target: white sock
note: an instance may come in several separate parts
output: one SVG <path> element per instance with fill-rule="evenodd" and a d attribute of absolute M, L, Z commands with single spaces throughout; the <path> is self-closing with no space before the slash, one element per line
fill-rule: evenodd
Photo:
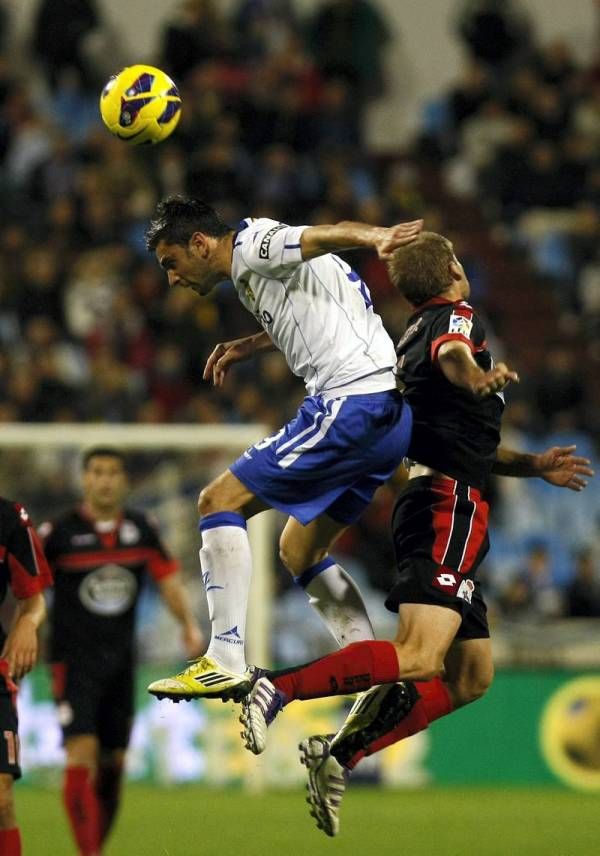
<path fill-rule="evenodd" d="M 199 554 L 203 581 L 205 586 L 211 623 L 211 639 L 206 654 L 216 659 L 221 666 L 240 674 L 246 669 L 245 652 L 245 630 L 249 588 L 252 570 L 252 561 L 245 520 L 241 515 L 229 512 L 218 512 L 203 518 L 200 524 L 202 547 Z"/>
<path fill-rule="evenodd" d="M 353 642 L 375 639 L 374 632 L 359 588 L 346 571 L 329 556 L 294 579 L 306 591 L 311 605 L 319 614 L 340 648 Z"/>

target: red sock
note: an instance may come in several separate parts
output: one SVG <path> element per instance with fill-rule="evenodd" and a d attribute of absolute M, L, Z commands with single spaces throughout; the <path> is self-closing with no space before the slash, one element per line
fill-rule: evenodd
<path fill-rule="evenodd" d="M 418 692 L 420 697 L 410 712 L 398 725 L 381 737 L 371 743 L 366 749 L 362 750 L 354 755 L 347 765 L 348 769 L 353 769 L 362 758 L 373 754 L 403 739 L 427 728 L 430 723 L 452 712 L 454 708 L 447 686 L 440 677 L 427 682 L 416 682 L 414 685 Z"/>
<path fill-rule="evenodd" d="M 286 697 L 287 702 L 297 699 L 306 699 L 358 692 L 379 684 L 396 682 L 399 676 L 399 667 L 394 644 L 386 641 L 362 641 L 353 643 L 338 651 L 326 656 L 307 665 L 272 678 L 273 683 Z"/>
<path fill-rule="evenodd" d="M 96 856 L 100 851 L 100 841 L 99 804 L 93 784 L 91 771 L 85 766 L 66 767 L 63 791 L 64 802 L 75 839 L 80 851 L 81 856 Z"/>
<path fill-rule="evenodd" d="M 103 844 L 114 822 L 114 820 L 119 806 L 123 768 L 122 764 L 101 764 L 97 773 L 95 790 L 99 802 L 100 816 L 100 840 Z"/>
<path fill-rule="evenodd" d="M 11 829 L 0 829 L 0 853 L 3 856 L 21 856 L 22 853 L 20 832 L 18 826 Z"/>

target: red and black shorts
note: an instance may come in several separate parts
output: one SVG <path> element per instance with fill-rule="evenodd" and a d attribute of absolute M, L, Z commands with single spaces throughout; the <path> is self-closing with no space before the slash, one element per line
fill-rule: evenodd
<path fill-rule="evenodd" d="M 100 672 L 91 671 L 89 660 L 82 657 L 82 661 L 51 663 L 53 694 L 64 739 L 84 734 L 96 735 L 103 750 L 127 749 L 134 713 L 134 669 L 131 663 L 117 664 Z"/>
<path fill-rule="evenodd" d="M 17 687 L 10 677 L 6 660 L 0 659 L 0 774 L 9 774 L 15 779 L 19 779 L 21 776 L 17 710 L 16 705 Z"/>
<path fill-rule="evenodd" d="M 462 616 L 462 623 L 456 638 L 489 638 L 486 606 L 482 596 L 480 582 L 475 579 L 476 571 L 489 549 L 488 524 L 488 506 L 478 490 L 464 483 L 454 480 L 429 477 L 420 477 L 409 480 L 393 511 L 392 529 L 399 579 L 386 600 L 386 607 L 397 613 L 401 603 L 421 603 L 449 606 L 457 610 Z"/>

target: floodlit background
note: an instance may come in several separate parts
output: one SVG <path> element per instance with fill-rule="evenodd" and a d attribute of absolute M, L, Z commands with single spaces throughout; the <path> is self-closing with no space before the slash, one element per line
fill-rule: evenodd
<path fill-rule="evenodd" d="M 453 240 L 471 280 L 473 301 L 485 320 L 492 352 L 518 370 L 522 384 L 508 389 L 504 433 L 506 445 L 533 450 L 570 443 L 597 462 L 600 413 L 597 379 L 600 363 L 600 3 L 590 0 L 402 0 L 194 0 L 156 3 L 139 0 L 5 0 L 0 5 L 0 422 L 50 424 L 47 442 L 0 443 L 2 493 L 25 501 L 37 522 L 77 500 L 77 447 L 55 442 L 62 422 L 215 425 L 261 423 L 268 432 L 292 416 L 304 391 L 277 353 L 237 368 L 219 393 L 201 382 L 203 362 L 215 343 L 257 329 L 227 284 L 202 301 L 183 289 L 167 292 L 165 278 L 143 247 L 143 231 L 159 197 L 184 190 L 208 198 L 232 224 L 251 213 L 303 224 L 355 219 L 384 224 L 420 217 Z M 212 854 L 243 847 L 248 854 L 286 846 L 292 853 L 363 850 L 441 854 L 592 854 L 597 849 L 600 783 L 600 486 L 598 477 L 581 496 L 533 482 L 506 480 L 492 484 L 492 549 L 482 570 L 495 642 L 497 680 L 485 699 L 369 762 L 343 809 L 341 839 L 321 842 L 297 790 L 304 778 L 294 754 L 298 738 L 335 724 L 344 713 L 341 701 L 292 708 L 276 729 L 268 754 L 257 762 L 239 749 L 235 710 L 228 705 L 161 705 L 145 696 L 143 686 L 182 657 L 172 626 L 148 588 L 139 614 L 140 695 L 124 812 L 108 854 Z M 230 451 L 188 450 L 167 445 L 133 455 L 134 499 L 157 514 L 168 542 L 182 560 L 199 616 L 206 618 L 196 559 L 195 493 L 235 455 Z M 27 853 L 71 852 L 58 792 L 62 755 L 44 667 L 39 667 L 20 692 L 25 781 L 16 791 Z M 154 149 L 129 147 L 104 131 L 96 111 L 100 89 L 109 75 L 136 62 L 151 62 L 172 73 L 183 95 L 183 117 L 173 137 Z M 359 523 L 338 544 L 342 561 L 360 583 L 380 636 L 388 635 L 395 621 L 381 606 L 394 572 L 388 521 L 398 485 L 382 489 Z M 277 664 L 303 661 L 331 649 L 330 641 L 282 569 L 274 566 L 272 615 L 253 631 L 271 640 L 270 656 Z M 394 338 L 402 333 L 406 313 L 376 257 L 356 251 L 347 257 L 368 283 L 377 308 Z M 282 519 L 273 513 L 266 524 L 274 557 Z M 261 788 L 291 789 L 289 794 L 245 795 Z M 340 8 L 353 11 L 341 24 Z"/>

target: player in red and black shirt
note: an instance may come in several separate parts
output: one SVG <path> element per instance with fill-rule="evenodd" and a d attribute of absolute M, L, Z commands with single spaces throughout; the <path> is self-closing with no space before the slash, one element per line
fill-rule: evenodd
<path fill-rule="evenodd" d="M 487 531 L 488 507 L 483 495 L 490 473 L 518 476 L 539 476 L 556 485 L 580 491 L 586 484 L 583 476 L 593 474 L 586 459 L 573 456 L 574 447 L 554 448 L 536 456 L 499 448 L 504 386 L 519 377 L 503 363 L 495 365 L 487 348 L 483 328 L 468 301 L 470 285 L 449 241 L 442 236 L 424 231 L 410 244 L 395 251 L 387 264 L 393 284 L 415 308 L 398 348 L 398 378 L 413 412 L 413 432 L 408 453 L 410 457 L 409 480 L 394 509 L 392 527 L 399 577 L 385 604 L 400 617 L 395 642 L 360 641 L 309 665 L 259 679 L 245 703 L 242 715 L 247 746 L 256 753 L 264 748 L 266 728 L 280 709 L 291 700 L 354 692 L 383 684 L 358 698 L 346 723 L 332 741 L 318 735 L 303 742 L 303 760 L 309 770 L 309 797 L 319 824 L 331 835 L 337 833 L 337 814 L 344 785 L 344 769 L 352 769 L 361 758 L 427 727 L 430 722 L 482 696 L 492 681 L 493 669 L 486 610 L 475 573 L 489 547 Z"/>
<path fill-rule="evenodd" d="M 52 583 L 51 573 L 38 537 L 23 506 L 0 497 L 0 855 L 5 856 L 21 856 L 20 834 L 16 822 L 12 789 L 13 780 L 20 778 L 18 724 L 16 701 L 17 687 L 15 681 L 30 671 L 36 662 L 38 654 L 37 632 L 46 614 L 43 590 Z"/>
<path fill-rule="evenodd" d="M 147 573 L 155 580 L 161 597 L 182 626 L 184 643 L 190 658 L 199 655 L 203 639 L 190 611 L 176 562 L 170 557 L 148 515 L 122 505 L 128 488 L 125 458 L 119 450 L 96 447 L 84 455 L 82 484 L 84 497 L 83 504 L 41 528 L 47 556 L 55 575 L 55 590 L 51 613 L 50 651 L 55 698 L 67 756 L 64 786 L 64 801 L 81 856 L 98 855 L 118 809 L 123 764 L 134 711 L 134 638 L 135 608 Z"/>

